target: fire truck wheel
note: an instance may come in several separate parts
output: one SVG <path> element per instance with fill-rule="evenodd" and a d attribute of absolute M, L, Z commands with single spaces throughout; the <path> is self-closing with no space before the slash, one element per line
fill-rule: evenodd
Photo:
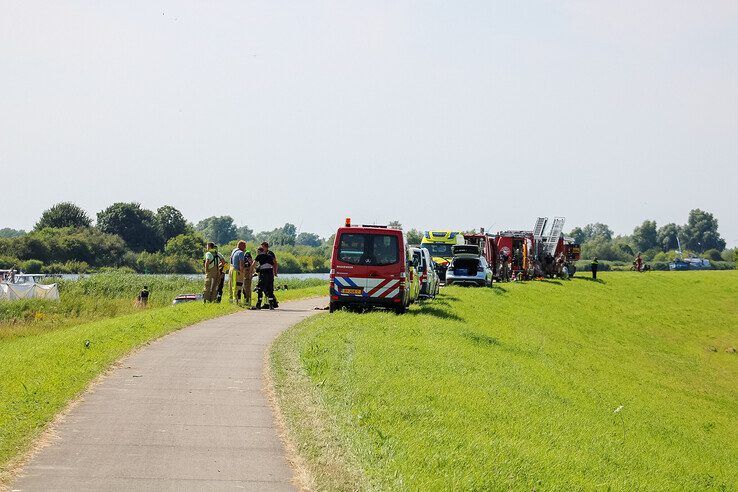
<path fill-rule="evenodd" d="M 406 313 L 407 311 L 407 306 L 403 305 L 396 307 L 395 310 L 396 314 L 400 315 Z"/>
<path fill-rule="evenodd" d="M 330 302 L 329 305 L 329 313 L 332 313 L 336 311 L 339 308 L 336 302 Z"/>

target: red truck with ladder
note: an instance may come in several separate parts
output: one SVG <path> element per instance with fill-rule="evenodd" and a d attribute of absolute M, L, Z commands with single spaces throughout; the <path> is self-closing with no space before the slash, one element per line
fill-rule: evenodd
<path fill-rule="evenodd" d="M 553 264 L 558 256 L 563 252 L 566 266 L 571 276 L 576 271 L 575 262 L 580 259 L 580 246 L 570 239 L 563 236 L 563 229 L 565 221 L 565 217 L 555 217 L 550 228 L 547 233 L 548 217 L 538 217 L 533 230 L 514 230 L 500 231 L 495 237 L 496 244 L 502 263 L 507 260 L 510 268 L 502 268 L 512 276 L 522 271 L 529 276 L 538 276 L 533 272 L 548 273 L 553 269 Z"/>

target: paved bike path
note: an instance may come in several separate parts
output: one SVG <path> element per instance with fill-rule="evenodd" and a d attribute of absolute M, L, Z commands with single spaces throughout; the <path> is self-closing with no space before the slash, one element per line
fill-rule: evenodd
<path fill-rule="evenodd" d="M 82 399 L 56 427 L 53 441 L 28 462 L 10 488 L 17 491 L 48 490 L 292 490 L 293 473 L 287 462 L 264 389 L 263 367 L 266 351 L 275 337 L 286 328 L 318 312 L 314 308 L 326 305 L 324 298 L 282 303 L 276 311 L 246 311 L 199 323 L 161 338 L 126 358 Z"/>

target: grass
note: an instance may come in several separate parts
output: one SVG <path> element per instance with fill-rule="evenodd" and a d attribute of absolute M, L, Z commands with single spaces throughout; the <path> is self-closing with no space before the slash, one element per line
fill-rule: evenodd
<path fill-rule="evenodd" d="M 421 304 L 402 317 L 379 311 L 363 314 L 343 312 L 311 318 L 283 334 L 272 349 L 271 362 L 276 392 L 290 435 L 309 472 L 311 486 L 319 489 L 502 490 L 738 490 L 738 355 L 728 350 L 738 346 L 738 272 L 652 272 L 646 273 L 601 273 L 601 283 L 586 279 L 508 284 L 491 289 L 446 288 L 437 300 Z"/>
<path fill-rule="evenodd" d="M 114 276 L 94 276 L 79 283 L 62 283 L 61 302 L 40 301 L 0 302 L 0 333 L 4 333 L 0 338 L 0 487 L 9 478 L 11 470 L 54 416 L 87 387 L 92 380 L 131 350 L 165 334 L 202 320 L 234 312 L 239 309 L 228 303 L 205 305 L 199 302 L 170 306 L 171 299 L 180 292 L 196 292 L 200 282 L 195 283 L 176 277 L 162 279 L 154 277 L 145 278 L 153 294 L 147 309 L 134 309 L 131 301 L 142 285 L 142 276 Z M 294 287 L 277 293 L 280 301 L 324 295 L 327 291 L 327 283 L 320 281 L 280 281 Z M 35 314 L 28 318 L 28 312 L 45 314 L 40 317 Z"/>
<path fill-rule="evenodd" d="M 96 320 L 110 318 L 140 311 L 135 305 L 136 296 L 145 284 L 150 289 L 149 308 L 169 306 L 173 298 L 182 293 L 201 293 L 203 288 L 202 280 L 192 280 L 182 276 L 145 275 L 116 272 L 109 272 L 87 276 L 75 281 L 58 280 L 60 295 L 60 301 L 50 301 L 38 299 L 19 300 L 12 302 L 0 302 L 0 342 L 19 336 L 28 336 Z M 289 299 L 294 295 L 299 297 L 307 294 L 306 288 L 318 289 L 327 283 L 318 279 L 297 280 L 293 279 L 286 280 L 278 279 L 280 287 L 287 285 L 288 289 L 277 293 L 279 299 Z"/>

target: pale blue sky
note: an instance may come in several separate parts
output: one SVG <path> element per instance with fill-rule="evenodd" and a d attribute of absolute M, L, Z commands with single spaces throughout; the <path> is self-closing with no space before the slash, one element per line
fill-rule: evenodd
<path fill-rule="evenodd" d="M 418 228 L 530 228 L 538 215 L 567 217 L 567 227 L 603 220 L 619 233 L 627 233 L 644 219 L 683 223 L 691 207 L 715 212 L 728 245 L 738 245 L 738 2 L 633 1 L 629 2 L 285 2 L 0 2 L 0 161 L 4 199 L 0 214 L 0 227 L 30 228 L 45 207 L 71 199 L 93 214 L 114 201 L 138 201 L 150 208 L 172 203 L 194 222 L 206 216 L 227 214 L 259 231 L 289 222 L 327 236 L 348 216 L 361 223 L 397 220 Z"/>

